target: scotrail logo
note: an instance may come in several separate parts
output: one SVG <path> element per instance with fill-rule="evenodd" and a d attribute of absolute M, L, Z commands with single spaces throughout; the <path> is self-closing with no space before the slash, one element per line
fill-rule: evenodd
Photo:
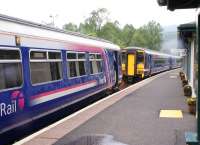
<path fill-rule="evenodd" d="M 0 103 L 0 116 L 2 117 L 13 114 L 14 113 L 16 113 L 18 108 L 20 109 L 18 110 L 23 110 L 24 106 L 24 96 L 22 92 L 18 91 L 14 91 L 11 95 L 11 102 L 9 103 Z"/>

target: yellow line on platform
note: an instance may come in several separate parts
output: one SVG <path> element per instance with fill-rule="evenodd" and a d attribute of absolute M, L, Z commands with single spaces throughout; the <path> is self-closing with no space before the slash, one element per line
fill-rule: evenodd
<path fill-rule="evenodd" d="M 160 118 L 183 118 L 183 115 L 181 110 L 160 110 Z"/>

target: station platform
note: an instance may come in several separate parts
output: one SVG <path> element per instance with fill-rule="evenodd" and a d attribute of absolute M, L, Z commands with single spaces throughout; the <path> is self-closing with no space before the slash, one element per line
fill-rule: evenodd
<path fill-rule="evenodd" d="M 57 145 L 185 145 L 185 140 L 184 135 L 185 131 L 196 131 L 196 117 L 189 114 L 186 102 L 186 98 L 183 94 L 183 90 L 181 85 L 181 81 L 179 75 L 179 70 L 171 70 L 146 79 L 110 96 L 99 101 L 81 110 L 74 114 L 69 116 L 50 126 L 15 144 L 34 145 L 48 145 L 52 144 Z M 168 112 L 166 114 L 165 110 L 172 111 L 172 113 Z M 178 110 L 176 113 L 171 110 Z"/>

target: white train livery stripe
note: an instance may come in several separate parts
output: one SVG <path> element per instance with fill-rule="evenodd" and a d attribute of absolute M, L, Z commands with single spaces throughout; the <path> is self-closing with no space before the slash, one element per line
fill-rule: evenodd
<path fill-rule="evenodd" d="M 69 89 L 67 87 L 66 89 L 59 92 L 53 93 L 46 95 L 38 97 L 33 98 L 31 101 L 31 106 L 37 105 L 48 101 L 56 99 L 62 97 L 66 95 L 69 95 L 80 91 L 85 90 L 89 88 L 97 86 L 97 82 L 95 81 L 85 84 L 81 85 L 78 85 L 74 87 Z"/>

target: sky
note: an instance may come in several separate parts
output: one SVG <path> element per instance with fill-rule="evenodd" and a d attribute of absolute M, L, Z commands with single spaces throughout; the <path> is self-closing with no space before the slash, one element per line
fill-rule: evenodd
<path fill-rule="evenodd" d="M 147 23 L 152 20 L 159 22 L 162 26 L 177 25 L 190 22 L 195 21 L 195 16 L 196 12 L 194 9 L 190 10 L 176 10 L 172 12 L 165 7 L 161 7 L 157 5 L 157 0 L 1 0 L 0 9 L 0 14 L 3 14 L 16 17 L 35 22 L 42 23 L 48 23 L 52 21 L 51 15 L 54 17 L 55 25 L 61 28 L 65 24 L 71 22 L 77 24 L 84 21 L 84 19 L 88 17 L 90 12 L 99 8 L 104 8 L 108 9 L 109 13 L 109 17 L 111 21 L 118 20 L 120 24 L 120 26 L 124 26 L 126 24 L 131 24 L 137 28 Z"/>

